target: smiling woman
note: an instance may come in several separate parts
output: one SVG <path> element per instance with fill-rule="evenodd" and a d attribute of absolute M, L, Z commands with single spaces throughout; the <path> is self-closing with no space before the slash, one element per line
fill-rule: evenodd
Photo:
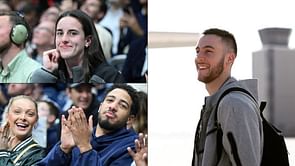
<path fill-rule="evenodd" d="M 7 107 L 7 123 L 0 131 L 0 165 L 6 165 L 11 166 L 9 165 L 29 166 L 33 165 L 39 161 L 43 158 L 45 154 L 45 150 L 34 141 L 32 137 L 32 130 L 36 123 L 38 119 L 37 106 L 36 102 L 28 96 L 22 96 L 22 95 L 10 99 L 9 103 Z"/>
<path fill-rule="evenodd" d="M 71 82 L 78 83 L 82 82 L 99 83 L 112 83 L 116 82 L 123 83 L 124 79 L 120 72 L 108 64 L 104 55 L 95 26 L 94 26 L 93 22 L 89 16 L 80 10 L 66 11 L 58 17 L 56 24 L 55 44 L 56 49 L 46 51 L 43 55 L 43 68 L 34 72 L 31 82 L 34 83 L 44 83 L 67 82 Z"/>

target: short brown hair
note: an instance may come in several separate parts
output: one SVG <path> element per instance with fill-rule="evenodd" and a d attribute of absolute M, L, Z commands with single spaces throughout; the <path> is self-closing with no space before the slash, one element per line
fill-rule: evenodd
<path fill-rule="evenodd" d="M 216 28 L 210 28 L 212 29 L 208 29 L 203 32 L 204 35 L 215 35 L 221 37 L 221 38 L 228 46 L 228 47 L 232 49 L 237 56 L 237 46 L 236 41 L 234 35 L 229 32 L 228 31 Z"/>

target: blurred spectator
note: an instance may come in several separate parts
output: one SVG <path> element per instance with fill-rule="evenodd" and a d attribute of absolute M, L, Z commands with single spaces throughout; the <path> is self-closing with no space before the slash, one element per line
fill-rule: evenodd
<path fill-rule="evenodd" d="M 0 3 L 0 12 L 5 11 L 5 12 L 12 11 L 12 9 L 9 3 L 5 0 L 1 0 Z"/>
<path fill-rule="evenodd" d="M 31 57 L 41 64 L 43 64 L 43 52 L 54 48 L 54 37 L 55 31 L 54 33 L 55 27 L 55 22 L 49 21 L 42 21 L 34 28 L 33 35 L 32 44 L 34 48 Z"/>
<path fill-rule="evenodd" d="M 90 17 L 93 19 L 94 23 L 97 23 L 101 21 L 105 15 L 106 13 L 107 7 L 104 1 L 105 0 L 85 0 L 82 4 L 81 8 L 80 9 L 84 12 Z"/>
<path fill-rule="evenodd" d="M 62 0 L 61 3 L 60 7 L 62 11 L 62 12 L 74 10 L 79 9 L 81 5 L 81 0 Z"/>
<path fill-rule="evenodd" d="M 118 54 L 127 54 L 128 50 L 128 46 L 132 41 L 136 39 L 147 35 L 147 1 L 145 1 L 133 0 L 129 5 L 124 7 L 123 9 L 124 13 L 122 17 L 120 19 L 120 29 L 121 31 L 120 35 L 120 39 L 118 47 Z M 139 7 L 142 10 L 138 10 Z"/>
<path fill-rule="evenodd" d="M 105 0 L 85 0 L 81 7 L 81 10 L 91 17 L 95 24 L 96 29 L 99 36 L 100 42 L 105 56 L 107 60 L 111 58 L 111 57 L 112 49 L 111 51 L 112 45 L 112 36 L 111 32 L 101 25 L 99 24 L 100 20 L 102 20 L 106 13 L 107 7 L 105 2 L 103 1 Z"/>
<path fill-rule="evenodd" d="M 1 21 L 0 30 L 0 53 L 1 57 L 0 72 L 0 82 L 5 83 L 9 82 L 20 83 L 25 83 L 30 82 L 32 73 L 37 69 L 41 67 L 41 65 L 35 61 L 28 57 L 27 53 L 24 49 L 24 45 L 31 35 L 30 28 L 25 20 L 19 13 L 13 12 L 0 12 L 0 23 Z"/>
<path fill-rule="evenodd" d="M 144 135 L 148 133 L 147 119 L 148 111 L 148 107 L 147 94 L 145 92 L 141 91 L 137 92 L 139 103 L 138 109 L 139 107 L 139 109 L 135 120 L 132 126 L 134 126 L 133 127 L 137 133 L 143 133 Z"/>
<path fill-rule="evenodd" d="M 0 123 L 2 120 L 2 115 L 4 112 L 5 105 L 8 103 L 8 99 L 5 93 L 3 86 L 3 85 L 4 84 L 0 85 Z"/>
<path fill-rule="evenodd" d="M 76 106 L 82 108 L 85 114 L 87 119 L 91 116 L 89 115 L 93 115 L 93 126 L 96 126 L 98 121 L 98 110 L 100 103 L 92 92 L 94 89 L 92 84 L 82 83 L 73 83 L 75 84 L 71 84 L 67 89 L 67 92 L 68 96 L 72 103 L 66 110 L 70 109 L 72 106 Z M 67 119 L 68 116 L 68 111 L 66 111 L 61 114 L 64 114 Z"/>
<path fill-rule="evenodd" d="M 144 67 L 147 62 L 147 53 L 146 49 L 147 45 L 147 37 L 145 36 L 142 37 L 130 43 L 130 47 L 128 52 L 127 57 L 123 66 L 122 73 L 126 81 L 126 82 L 133 83 L 142 83 L 146 82 L 146 77 L 145 75 L 148 69 Z"/>
<path fill-rule="evenodd" d="M 118 54 L 118 45 L 120 38 L 120 19 L 123 15 L 123 9 L 126 4 L 125 0 L 109 0 L 109 7 L 105 16 L 101 21 L 99 24 L 111 30 L 113 38 L 112 54 L 114 55 L 114 56 Z M 127 3 L 129 3 L 128 1 Z"/>
<path fill-rule="evenodd" d="M 101 101 L 99 102 L 103 101 L 103 100 L 105 96 L 105 91 L 111 86 L 113 85 L 111 84 L 94 84 L 96 90 L 96 94 L 95 95 L 98 101 Z"/>
<path fill-rule="evenodd" d="M 0 108 L 5 105 L 7 104 L 8 100 L 2 88 L 2 85 L 4 84 L 0 85 Z M 1 112 L 0 114 L 1 116 Z"/>
<path fill-rule="evenodd" d="M 37 12 L 37 8 L 33 3 L 29 2 L 28 3 L 24 3 L 24 7 L 23 5 L 19 10 L 23 15 L 24 13 L 24 17 L 27 22 L 29 25 L 31 30 L 38 24 L 39 18 L 39 13 Z M 31 38 L 28 39 L 31 40 Z"/>
<path fill-rule="evenodd" d="M 40 18 L 40 22 L 47 21 L 51 21 L 55 23 L 61 11 L 60 7 L 57 5 L 53 5 L 55 6 L 52 6 L 45 10 L 45 13 L 44 11 Z"/>
<path fill-rule="evenodd" d="M 127 129 L 132 128 L 138 133 L 148 134 L 147 133 L 147 95 L 146 93 L 142 91 L 138 91 L 137 93 L 138 99 L 138 111 L 136 116 L 133 120 L 128 122 L 127 125 Z"/>
<path fill-rule="evenodd" d="M 130 7 L 127 8 L 121 20 L 121 27 L 125 33 L 121 33 L 121 37 L 120 39 L 118 51 L 123 53 L 127 52 L 127 57 L 125 63 L 123 67 L 122 72 L 127 82 L 146 82 L 145 74 L 147 71 L 147 31 L 147 0 L 133 0 Z M 139 11 L 137 6 L 141 9 Z M 125 49 L 128 48 L 128 51 Z"/>
<path fill-rule="evenodd" d="M 46 137 L 46 152 L 48 153 L 50 150 L 59 140 L 60 139 L 58 135 L 59 129 L 58 127 L 60 122 L 59 117 L 60 112 L 59 109 L 53 102 L 45 100 L 41 100 L 37 102 L 38 106 L 38 112 L 39 118 L 40 118 L 44 117 L 46 120 L 46 130 L 47 128 Z"/>
<path fill-rule="evenodd" d="M 40 100 L 51 100 L 53 99 L 49 99 L 48 95 L 43 92 L 43 88 L 41 84 L 26 84 L 10 83 L 12 84 L 8 84 L 7 89 L 7 93 L 9 97 L 13 97 L 19 95 L 24 95 L 32 97 L 33 99 L 37 101 Z"/>
<path fill-rule="evenodd" d="M 9 97 L 12 97 L 20 95 L 33 96 L 34 84 L 26 84 L 10 83 L 12 84 L 8 84 L 7 91 L 7 95 L 8 93 Z"/>
<path fill-rule="evenodd" d="M 13 7 L 13 11 L 20 11 L 20 10 L 27 2 L 28 4 L 30 0 L 21 0 L 23 1 L 17 0 L 9 0 L 10 7 L 11 5 Z"/>

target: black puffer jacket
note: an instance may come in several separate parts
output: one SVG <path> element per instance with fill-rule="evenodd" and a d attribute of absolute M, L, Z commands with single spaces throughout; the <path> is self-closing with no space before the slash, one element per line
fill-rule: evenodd
<path fill-rule="evenodd" d="M 43 148 L 35 142 L 32 138 L 33 137 L 29 137 L 23 141 L 15 146 L 12 150 L 0 150 L 0 165 L 3 166 L 33 166 L 38 162 L 42 160 L 45 156 L 45 149 Z"/>

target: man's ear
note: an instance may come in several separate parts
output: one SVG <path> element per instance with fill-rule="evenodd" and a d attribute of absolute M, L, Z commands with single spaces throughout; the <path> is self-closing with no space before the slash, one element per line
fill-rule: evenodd
<path fill-rule="evenodd" d="M 102 105 L 102 101 L 99 105 L 98 110 L 96 111 L 100 112 L 100 109 Z"/>
<path fill-rule="evenodd" d="M 226 62 L 227 64 L 231 64 L 231 66 L 234 62 L 236 56 L 235 53 L 231 52 L 227 54 L 229 55 L 226 57 Z"/>

